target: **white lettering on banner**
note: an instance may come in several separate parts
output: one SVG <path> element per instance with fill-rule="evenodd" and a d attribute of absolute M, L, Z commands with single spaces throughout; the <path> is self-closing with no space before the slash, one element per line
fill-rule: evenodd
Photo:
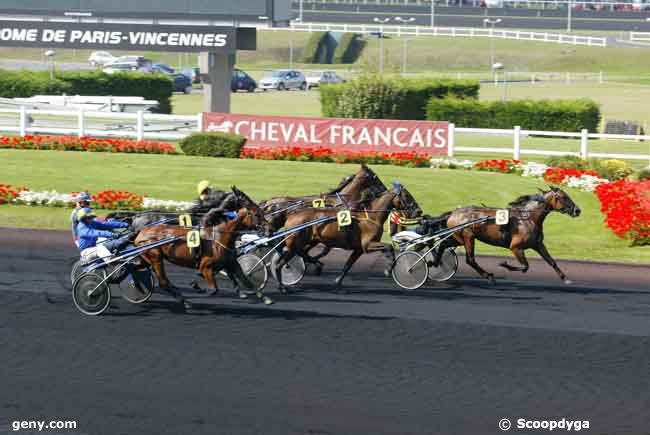
<path fill-rule="evenodd" d="M 189 33 L 147 32 L 130 32 L 128 38 L 133 45 L 169 46 L 194 47 L 223 47 L 227 45 L 227 34 L 214 34 L 210 33 L 202 34 Z"/>
<path fill-rule="evenodd" d="M 271 117 L 244 115 L 205 114 L 205 128 L 209 131 L 233 132 L 248 138 L 247 147 L 285 146 L 294 147 L 309 147 L 324 146 L 337 149 L 391 152 L 408 151 L 423 152 L 427 154 L 444 154 L 448 146 L 448 129 L 446 124 L 441 122 L 374 120 L 343 120 L 335 119 Z"/>

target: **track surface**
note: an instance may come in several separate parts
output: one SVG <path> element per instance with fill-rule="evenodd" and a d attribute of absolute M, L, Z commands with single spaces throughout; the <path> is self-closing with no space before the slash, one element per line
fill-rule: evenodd
<path fill-rule="evenodd" d="M 567 30 L 567 10 L 544 10 L 511 8 L 447 7 L 436 5 L 435 14 L 435 25 L 445 27 L 484 27 L 483 21 L 486 17 L 503 19 L 497 28 Z M 311 3 L 305 2 L 303 16 L 305 22 L 359 23 L 372 24 L 375 17 L 390 17 L 415 18 L 414 25 L 430 26 L 430 6 L 427 4 L 419 6 L 415 5 L 366 4 L 322 3 Z M 572 30 L 612 31 L 650 31 L 650 24 L 644 20 L 650 16 L 650 12 L 596 11 L 581 11 L 573 10 L 572 15 Z M 298 2 L 293 2 L 293 12 L 298 14 Z"/>
<path fill-rule="evenodd" d="M 0 229 L 0 433 L 10 433 L 13 420 L 77 420 L 77 430 L 40 433 L 119 434 L 497 434 L 500 418 L 590 420 L 590 429 L 581 432 L 601 434 L 647 434 L 650 426 L 650 276 L 648 268 L 560 262 L 575 284 L 564 287 L 546 266 L 534 260 L 528 276 L 500 273 L 497 287 L 490 287 L 463 268 L 455 281 L 409 294 L 397 291 L 391 280 L 382 277 L 383 260 L 370 256 L 353 270 L 348 283 L 351 295 L 329 293 L 342 256 L 335 252 L 322 278 L 308 277 L 299 293 L 284 297 L 270 291 L 277 303 L 269 308 L 236 300 L 227 289 L 218 297 L 195 301 L 193 309 L 183 313 L 164 295 L 139 308 L 117 298 L 107 315 L 89 319 L 76 311 L 69 296 L 68 262 L 74 255 L 67 233 Z M 172 278 L 177 285 L 187 285 L 193 273 L 173 271 Z M 496 259 L 480 258 L 480 263 L 497 272 Z M 541 433 L 545 431 L 512 429 L 508 433 Z"/>

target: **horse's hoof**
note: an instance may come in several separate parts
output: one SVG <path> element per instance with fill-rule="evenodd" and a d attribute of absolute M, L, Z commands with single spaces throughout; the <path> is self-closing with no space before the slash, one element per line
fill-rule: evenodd
<path fill-rule="evenodd" d="M 383 273 L 386 278 L 392 277 L 391 276 L 391 271 L 388 269 L 384 269 Z"/>
<path fill-rule="evenodd" d="M 265 295 L 262 299 L 262 301 L 266 306 L 274 304 L 274 301 L 270 298 L 266 296 Z"/>
<path fill-rule="evenodd" d="M 187 300 L 183 300 L 182 303 L 184 308 L 187 310 L 192 308 L 192 304 L 191 302 Z"/>
<path fill-rule="evenodd" d="M 567 285 L 572 285 L 573 283 L 574 282 L 568 279 L 564 279 L 564 284 Z"/>
<path fill-rule="evenodd" d="M 242 299 L 248 299 L 249 295 L 243 292 L 239 292 L 239 298 Z"/>
<path fill-rule="evenodd" d="M 283 286 L 279 286 L 278 289 L 279 290 L 281 294 L 289 294 L 289 289 L 287 287 Z"/>
<path fill-rule="evenodd" d="M 487 278 L 490 285 L 496 285 L 496 281 L 493 275 L 491 274 L 489 274 Z"/>

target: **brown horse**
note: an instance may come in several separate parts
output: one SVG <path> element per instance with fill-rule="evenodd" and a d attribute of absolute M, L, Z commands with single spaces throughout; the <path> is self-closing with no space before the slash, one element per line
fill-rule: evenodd
<path fill-rule="evenodd" d="M 483 277 L 488 279 L 491 284 L 495 283 L 493 274 L 487 272 L 478 265 L 475 258 L 475 239 L 491 245 L 503 247 L 511 250 L 521 267 L 513 266 L 504 261 L 500 265 L 509 270 L 514 271 L 527 272 L 529 265 L 525 255 L 525 250 L 532 249 L 538 253 L 556 272 L 561 279 L 567 284 L 571 283 L 557 265 L 544 244 L 543 223 L 550 212 L 555 211 L 577 218 L 582 212 L 565 191 L 558 188 L 553 187 L 548 191 L 540 190 L 540 194 L 521 196 L 509 204 L 509 222 L 505 225 L 499 225 L 493 220 L 480 224 L 473 225 L 458 232 L 438 249 L 434 265 L 439 264 L 443 251 L 449 246 L 464 246 L 466 253 L 466 262 Z M 468 207 L 458 209 L 442 216 L 447 217 L 446 224 L 449 228 L 486 216 L 495 217 L 498 209 L 482 207 Z"/>
<path fill-rule="evenodd" d="M 238 209 L 236 218 L 216 226 L 202 225 L 200 230 L 201 236 L 201 244 L 199 250 L 199 255 L 195 255 L 188 246 L 185 238 L 191 229 L 168 225 L 156 225 L 144 228 L 138 235 L 135 241 L 136 246 L 145 245 L 168 237 L 183 237 L 179 241 L 146 251 L 142 254 L 142 258 L 151 265 L 158 279 L 161 288 L 171 291 L 176 297 L 180 297 L 166 275 L 163 262 L 165 260 L 182 267 L 198 269 L 214 294 L 219 290 L 214 275 L 221 270 L 226 270 L 228 274 L 249 289 L 253 287 L 236 260 L 236 253 L 235 242 L 239 233 L 246 230 L 259 230 L 264 223 L 261 211 L 256 211 L 246 208 Z"/>
<path fill-rule="evenodd" d="M 317 225 L 309 226 L 305 229 L 292 235 L 285 241 L 286 245 L 276 269 L 280 291 L 286 292 L 281 277 L 283 266 L 289 262 L 295 255 L 305 257 L 310 249 L 322 242 L 328 249 L 337 248 L 352 251 L 344 266 L 342 273 L 337 277 L 335 282 L 338 290 L 342 289 L 342 283 L 346 274 L 362 254 L 381 251 L 393 254 L 392 246 L 381 243 L 385 223 L 392 209 L 404 210 L 406 216 L 412 218 L 421 215 L 421 210 L 416 201 L 406 188 L 395 183 L 394 188 L 379 194 L 373 200 L 369 199 L 364 203 L 359 203 L 358 208 L 351 210 L 352 222 L 349 226 L 340 229 L 336 217 L 340 209 L 307 208 L 297 211 L 289 215 L 286 224 L 288 228 L 298 226 L 323 217 L 331 217 L 331 221 Z"/>
<path fill-rule="evenodd" d="M 277 197 L 261 202 L 260 205 L 266 214 L 270 224 L 277 230 L 283 227 L 289 214 L 299 209 L 312 206 L 314 200 L 323 199 L 325 207 L 333 207 L 342 206 L 341 200 L 348 204 L 352 204 L 362 200 L 366 197 L 376 195 L 387 190 L 385 186 L 374 171 L 364 164 L 362 164 L 360 170 L 355 174 L 344 178 L 340 185 L 330 191 L 320 194 L 295 197 Z"/>

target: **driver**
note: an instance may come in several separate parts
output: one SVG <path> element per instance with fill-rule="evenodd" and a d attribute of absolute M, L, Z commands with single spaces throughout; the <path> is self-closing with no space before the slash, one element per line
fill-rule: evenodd
<path fill-rule="evenodd" d="M 79 220 L 77 215 L 80 210 L 87 208 L 90 208 L 91 197 L 88 192 L 80 192 L 75 196 L 76 207 L 72 212 L 70 218 L 71 227 L 73 239 L 75 246 L 78 242 L 77 227 Z"/>
<path fill-rule="evenodd" d="M 128 228 L 129 224 L 124 222 L 112 221 L 101 222 L 95 219 L 95 215 L 90 208 L 84 208 L 75 213 L 79 222 L 76 229 L 78 239 L 77 242 L 78 249 L 82 252 L 87 249 L 96 247 L 98 238 L 103 238 L 112 239 L 102 243 L 103 247 L 112 253 L 125 247 L 129 242 L 130 234 L 124 235 L 117 233 L 113 233 L 112 230 L 122 228 Z"/>

